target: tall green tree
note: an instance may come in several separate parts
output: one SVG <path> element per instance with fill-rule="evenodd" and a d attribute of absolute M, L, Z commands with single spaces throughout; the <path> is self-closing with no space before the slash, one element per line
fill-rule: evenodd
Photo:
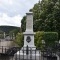
<path fill-rule="evenodd" d="M 34 22 L 33 26 L 34 24 L 34 31 L 51 31 L 58 32 L 59 33 L 59 37 L 60 37 L 60 0 L 42 0 L 40 3 L 40 1 L 34 5 L 35 6 L 31 9 L 29 10 L 33 12 L 33 16 L 34 18 L 33 17 Z M 25 29 L 26 24 L 25 26 L 26 23 L 26 16 L 25 18 L 23 17 L 22 21 L 22 25 L 21 25 L 23 29 L 21 30 L 24 31 Z"/>
<path fill-rule="evenodd" d="M 21 28 L 22 32 L 24 32 L 26 28 L 26 16 L 24 16 L 21 21 Z"/>

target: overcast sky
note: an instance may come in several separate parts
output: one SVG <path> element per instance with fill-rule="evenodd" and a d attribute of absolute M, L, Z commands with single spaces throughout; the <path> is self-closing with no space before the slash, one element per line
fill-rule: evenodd
<path fill-rule="evenodd" d="M 34 4 L 38 2 L 40 0 L 0 0 L 0 25 L 7 25 L 16 26 L 20 27 L 21 25 L 21 20 L 22 18 L 29 10 L 30 9 L 34 6 Z"/>

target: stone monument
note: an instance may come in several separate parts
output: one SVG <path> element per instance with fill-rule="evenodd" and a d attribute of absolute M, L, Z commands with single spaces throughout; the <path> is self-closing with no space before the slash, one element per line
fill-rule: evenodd
<path fill-rule="evenodd" d="M 40 56 L 41 53 L 39 51 L 36 51 L 36 47 L 35 48 L 34 41 L 34 35 L 35 33 L 33 31 L 33 13 L 31 12 L 27 13 L 26 14 L 26 31 L 22 34 L 24 34 L 24 45 L 20 51 L 19 51 L 15 54 L 15 58 L 17 55 L 17 59 L 15 60 L 19 60 L 20 59 L 18 58 L 23 59 L 24 57 L 25 60 L 28 59 L 26 58 L 31 59 L 32 56 L 32 59 L 36 60 L 34 59 L 36 58 L 38 60 L 39 60 L 39 59 L 41 55 Z M 27 46 L 28 48 L 28 49 L 26 48 Z M 23 52 L 24 50 L 24 54 Z M 35 54 L 35 50 L 36 52 Z M 30 47 L 31 48 L 29 48 L 29 47 Z M 26 51 L 27 50 L 29 51 Z M 31 54 L 31 52 L 32 52 L 32 53 Z M 19 57 L 19 56 L 20 56 L 21 57 Z"/>
<path fill-rule="evenodd" d="M 28 44 L 28 47 L 35 47 L 34 42 L 34 35 L 35 33 L 33 31 L 33 13 L 31 12 L 27 13 L 26 14 L 26 31 L 22 34 L 24 34 L 24 46 L 25 48 Z"/>

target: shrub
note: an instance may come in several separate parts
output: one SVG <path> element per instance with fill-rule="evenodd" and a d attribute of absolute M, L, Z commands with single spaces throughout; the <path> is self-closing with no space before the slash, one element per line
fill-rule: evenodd
<path fill-rule="evenodd" d="M 4 35 L 2 34 L 0 34 L 0 39 L 4 39 Z"/>
<path fill-rule="evenodd" d="M 58 33 L 56 32 L 44 32 L 44 39 L 48 47 L 49 46 L 54 46 L 56 40 L 57 42 L 58 40 Z"/>
<path fill-rule="evenodd" d="M 16 36 L 16 38 L 15 43 L 17 43 L 21 48 L 23 46 L 23 42 L 24 38 L 22 33 L 18 33 Z"/>
<path fill-rule="evenodd" d="M 35 38 L 35 42 L 36 48 L 42 49 L 44 46 L 42 43 L 42 40 L 44 40 L 46 45 L 51 47 L 54 46 L 56 40 L 57 42 L 58 38 L 58 33 L 56 32 L 44 32 L 38 31 L 37 33 L 36 31 Z"/>
<path fill-rule="evenodd" d="M 34 42 L 35 40 L 35 44 L 36 48 L 40 48 L 38 49 L 42 48 L 42 43 L 44 32 L 42 32 L 38 31 L 38 33 L 37 31 L 34 38 L 35 38 Z"/>

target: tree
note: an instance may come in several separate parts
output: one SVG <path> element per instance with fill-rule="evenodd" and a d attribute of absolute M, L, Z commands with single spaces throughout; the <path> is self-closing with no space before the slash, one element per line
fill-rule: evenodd
<path fill-rule="evenodd" d="M 34 5 L 35 6 L 31 9 L 29 10 L 33 12 L 33 15 L 34 19 L 33 17 L 34 23 L 33 26 L 34 24 L 34 29 L 35 33 L 37 31 L 47 31 L 45 32 L 49 31 L 51 32 L 55 31 L 53 32 L 58 32 L 60 38 L 60 0 L 42 0 L 40 3 L 40 1 Z M 23 20 L 22 24 L 22 28 L 25 28 L 21 30 L 24 30 L 25 29 L 26 19 L 25 20 L 23 16 L 23 18 L 22 22 Z"/>
<path fill-rule="evenodd" d="M 25 15 L 21 21 L 21 28 L 22 32 L 24 32 L 26 28 L 26 17 Z"/>
<path fill-rule="evenodd" d="M 24 38 L 22 33 L 18 33 L 16 36 L 16 38 L 15 42 L 18 46 L 22 47 L 24 43 L 23 39 L 24 41 L 23 37 Z"/>

